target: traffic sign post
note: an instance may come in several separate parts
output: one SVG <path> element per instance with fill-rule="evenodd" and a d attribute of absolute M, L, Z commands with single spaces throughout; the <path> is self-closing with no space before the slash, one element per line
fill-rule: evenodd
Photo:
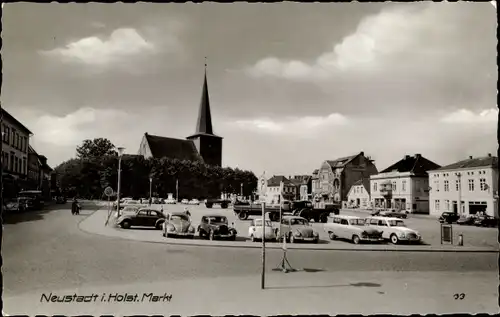
<path fill-rule="evenodd" d="M 265 289 L 265 234 L 265 195 L 266 191 L 265 184 L 266 186 L 265 172 L 264 172 L 260 179 L 260 187 L 259 198 L 261 203 L 262 209 L 262 254 L 261 258 L 262 262 L 261 275 L 261 289 Z"/>
<path fill-rule="evenodd" d="M 108 215 L 107 219 L 105 223 L 105 226 L 107 226 L 110 217 L 112 213 L 112 210 L 110 201 L 110 197 L 114 195 L 114 190 L 110 187 L 109 186 L 105 188 L 104 193 L 108 198 Z"/>

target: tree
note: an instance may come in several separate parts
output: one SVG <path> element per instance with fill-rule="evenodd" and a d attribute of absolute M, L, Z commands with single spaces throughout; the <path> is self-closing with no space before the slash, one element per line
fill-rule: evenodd
<path fill-rule="evenodd" d="M 92 140 L 88 139 L 83 141 L 81 146 L 78 146 L 76 150 L 78 159 L 97 159 L 106 156 L 116 156 L 118 152 L 114 151 L 115 147 L 111 141 L 105 138 L 95 138 Z"/>

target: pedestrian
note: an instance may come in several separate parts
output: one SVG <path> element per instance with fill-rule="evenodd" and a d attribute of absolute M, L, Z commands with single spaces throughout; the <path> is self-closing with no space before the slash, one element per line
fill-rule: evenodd
<path fill-rule="evenodd" d="M 191 215 L 187 207 L 184 208 L 184 213 L 189 217 L 191 217 Z"/>
<path fill-rule="evenodd" d="M 75 196 L 73 199 L 73 200 L 71 208 L 71 212 L 73 216 L 74 215 L 77 214 L 78 206 L 78 202 Z"/>

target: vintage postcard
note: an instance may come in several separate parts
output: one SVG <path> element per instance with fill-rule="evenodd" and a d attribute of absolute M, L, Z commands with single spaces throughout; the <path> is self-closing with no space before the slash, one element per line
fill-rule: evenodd
<path fill-rule="evenodd" d="M 72 4 L 2 3 L 1 180 L 3 315 L 189 315 L 408 314 L 498 313 L 498 130 L 496 2 L 422 2 L 324 3 L 102 3 Z"/>

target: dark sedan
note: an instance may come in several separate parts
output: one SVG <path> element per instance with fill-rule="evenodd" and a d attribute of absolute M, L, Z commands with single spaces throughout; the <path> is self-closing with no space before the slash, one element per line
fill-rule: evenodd
<path fill-rule="evenodd" d="M 163 224 L 165 221 L 166 216 L 162 212 L 155 210 L 147 209 L 143 208 L 135 212 L 129 213 L 125 213 L 120 216 L 117 221 L 118 225 L 125 229 L 129 229 L 133 226 L 154 227 L 158 229 L 162 229 Z"/>
<path fill-rule="evenodd" d="M 475 226 L 488 227 L 498 227 L 498 219 L 496 219 L 493 217 L 486 215 L 482 216 L 480 216 L 475 220 L 474 224 Z"/>
<path fill-rule="evenodd" d="M 455 222 L 457 222 L 460 217 L 457 213 L 447 212 L 443 212 L 439 218 L 439 222 L 442 223 L 447 223 L 451 224 Z"/>

